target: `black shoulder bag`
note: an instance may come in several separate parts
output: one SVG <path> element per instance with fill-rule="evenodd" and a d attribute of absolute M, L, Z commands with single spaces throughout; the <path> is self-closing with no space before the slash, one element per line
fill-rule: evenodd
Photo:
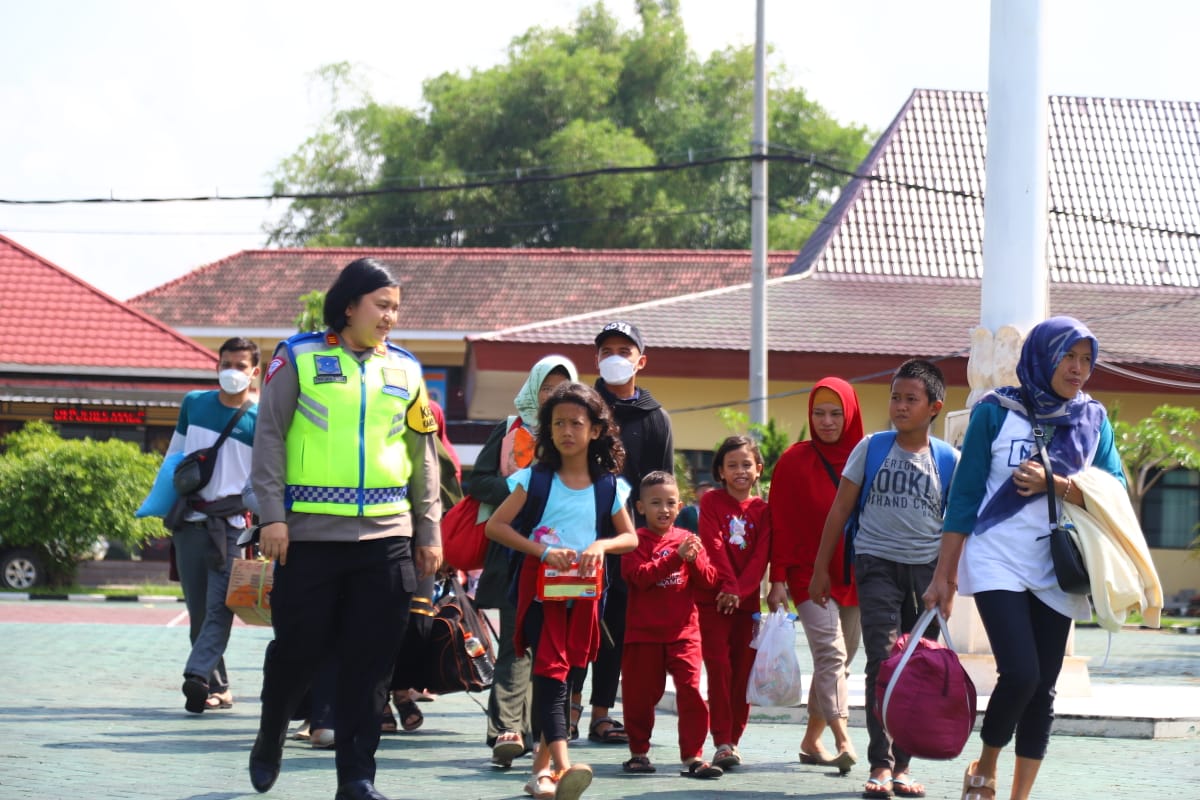
<path fill-rule="evenodd" d="M 1083 557 L 1071 529 L 1059 523 L 1054 491 L 1053 474 L 1044 430 L 1037 420 L 1028 398 L 1022 388 L 1021 397 L 1027 412 L 1044 470 L 1047 484 L 1047 497 L 1050 531 L 1048 535 L 1052 559 L 1058 584 L 1063 591 L 1069 594 L 1089 595 L 1091 583 Z"/>
<path fill-rule="evenodd" d="M 191 452 L 182 458 L 177 465 L 172 476 L 175 490 L 182 498 L 195 493 L 206 487 L 212 477 L 219 449 L 232 432 L 237 422 L 252 404 L 248 399 L 237 410 L 226 425 L 214 445 Z"/>

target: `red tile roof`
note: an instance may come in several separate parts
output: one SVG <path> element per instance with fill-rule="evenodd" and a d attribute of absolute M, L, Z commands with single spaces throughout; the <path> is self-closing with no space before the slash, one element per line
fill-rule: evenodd
<path fill-rule="evenodd" d="M 1049 172 L 1048 268 L 1051 282 L 1200 287 L 1200 102 L 1057 97 L 1049 98 Z M 986 98 L 984 93 L 916 90 L 857 171 L 866 177 L 852 180 L 789 270 L 790 275 L 810 270 L 841 275 L 858 275 L 980 278 L 982 257 Z"/>
<path fill-rule="evenodd" d="M 808 355 L 837 357 L 886 356 L 896 359 L 911 356 L 945 356 L 968 353 L 970 331 L 979 325 L 980 282 L 971 280 L 912 278 L 904 280 L 812 273 L 771 280 L 768 284 L 769 349 L 773 359 L 778 355 Z M 734 364 L 742 375 L 748 362 L 743 354 L 734 361 L 722 360 L 721 352 L 748 353 L 750 345 L 750 287 L 743 286 L 612 309 L 470 337 L 478 369 L 508 369 L 504 348 L 511 345 L 523 364 L 528 354 L 518 345 L 536 345 L 544 351 L 592 346 L 593 338 L 606 321 L 616 318 L 632 321 L 641 331 L 656 374 L 696 377 L 696 361 L 683 353 L 712 357 L 708 364 Z M 1100 340 L 1102 361 L 1137 369 L 1175 368 L 1193 383 L 1200 381 L 1200 293 L 1178 288 L 1137 286 L 1059 285 L 1050 286 L 1050 313 L 1069 314 L 1085 321 Z"/>
<path fill-rule="evenodd" d="M 400 330 L 440 331 L 455 334 L 490 330 L 640 301 L 674 296 L 736 284 L 749 279 L 750 251 L 380 248 L 316 248 L 242 251 L 129 300 L 129 304 L 171 325 L 183 329 L 203 327 L 291 328 L 301 308 L 297 298 L 310 291 L 327 289 L 342 267 L 357 258 L 371 256 L 393 266 L 404 285 Z M 769 255 L 768 269 L 771 276 L 783 276 L 795 253 L 780 251 Z"/>
<path fill-rule="evenodd" d="M 13 373 L 43 370 L 127 377 L 141 375 L 149 377 L 198 377 L 199 371 L 212 373 L 218 361 L 212 352 L 145 314 L 109 296 L 4 236 L 0 236 L 0 286 L 5 287 L 0 297 L 0 371 Z"/>

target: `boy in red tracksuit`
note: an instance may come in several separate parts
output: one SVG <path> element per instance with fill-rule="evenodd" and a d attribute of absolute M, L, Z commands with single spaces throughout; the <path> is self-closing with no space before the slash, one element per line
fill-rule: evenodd
<path fill-rule="evenodd" d="M 681 776 L 697 778 L 718 778 L 724 772 L 701 758 L 708 725 L 708 709 L 699 689 L 702 659 L 698 614 L 692 595 L 692 586 L 713 590 L 718 573 L 705 553 L 698 536 L 673 526 L 681 506 L 675 478 L 664 471 L 653 471 L 641 480 L 637 510 L 646 520 L 646 527 L 638 529 L 638 547 L 622 557 L 621 571 L 629 590 L 622 666 L 624 708 L 631 758 L 622 765 L 626 773 L 651 773 L 657 770 L 648 757 L 656 707 L 664 692 L 666 675 L 670 673 L 676 687 Z"/>

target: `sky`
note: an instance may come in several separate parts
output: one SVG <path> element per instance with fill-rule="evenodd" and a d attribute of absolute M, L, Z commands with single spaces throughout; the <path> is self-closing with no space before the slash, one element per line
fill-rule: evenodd
<path fill-rule="evenodd" d="M 0 0 L 5 34 L 0 53 L 0 200 L 267 194 L 279 164 L 316 130 L 330 109 L 330 98 L 313 76 L 322 65 L 351 61 L 375 100 L 420 110 L 422 82 L 445 72 L 468 73 L 504 62 L 509 41 L 533 26 L 569 27 L 587 0 L 344 0 L 334 3 L 299 0 L 211 0 L 201 3 L 130 0 Z M 801 87 L 840 122 L 861 124 L 881 133 L 914 89 L 987 90 L 989 2 L 975 0 L 765 0 L 770 70 L 786 69 L 788 84 Z M 261 200 L 127 205 L 71 204 L 32 207 L 0 204 L 0 233 L 119 299 L 127 299 L 211 262 L 267 243 L 263 227 L 281 217 L 284 207 Z M 1193 38 L 1200 25 L 1200 4 L 1192 0 L 1044 0 L 1044 78 L 1049 94 L 1176 100 L 1200 100 L 1200 50 Z M 754 44 L 756 0 L 679 0 L 691 48 L 702 57 L 728 46 Z M 627 29 L 637 25 L 635 0 L 605 0 Z"/>

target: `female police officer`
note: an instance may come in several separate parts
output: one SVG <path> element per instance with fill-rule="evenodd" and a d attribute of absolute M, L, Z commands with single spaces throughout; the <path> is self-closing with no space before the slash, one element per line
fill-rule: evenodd
<path fill-rule="evenodd" d="M 264 380 L 253 459 L 252 484 L 260 505 L 262 555 L 277 560 L 271 597 L 274 636 L 265 656 L 260 727 L 249 759 L 250 782 L 259 793 L 270 789 L 279 774 L 288 723 L 324 654 L 337 653 L 338 675 L 335 704 L 337 800 L 387 800 L 374 787 L 376 751 L 380 736 L 379 720 L 418 574 L 434 574 L 441 562 L 439 472 L 435 441 L 436 425 L 427 402 L 418 361 L 406 351 L 385 342 L 399 309 L 400 288 L 388 268 L 368 257 L 346 265 L 327 293 L 324 305 L 325 332 L 296 335 L 278 345 Z"/>

